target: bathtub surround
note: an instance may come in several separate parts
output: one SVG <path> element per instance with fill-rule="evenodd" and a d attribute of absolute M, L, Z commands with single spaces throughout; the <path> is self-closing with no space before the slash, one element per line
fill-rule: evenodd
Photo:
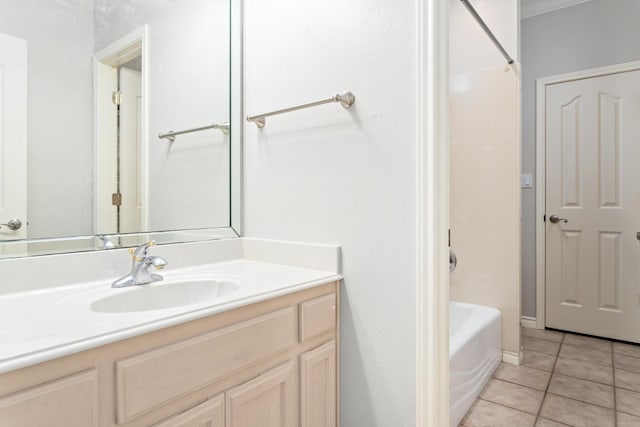
<path fill-rule="evenodd" d="M 519 340 L 520 305 L 519 288 L 519 190 L 518 186 L 519 164 L 518 134 L 519 82 L 516 68 L 501 66 L 455 77 L 452 82 L 451 103 L 451 181 L 451 240 L 459 259 L 457 270 L 451 274 L 451 300 L 484 305 L 500 309 L 502 313 L 502 343 L 506 360 L 517 365 L 520 351 Z"/>
<path fill-rule="evenodd" d="M 520 182 L 519 121 L 520 97 L 519 64 L 507 65 L 504 58 L 460 4 L 460 0 L 451 0 L 450 5 L 451 10 L 450 43 L 451 66 L 450 87 L 450 140 L 451 144 L 450 177 L 450 216 L 451 244 L 458 257 L 458 268 L 450 275 L 450 291 L 452 300 L 498 308 L 502 313 L 502 334 L 503 360 L 516 365 L 520 360 L 519 328 L 520 316 L 520 221 Z M 518 62 L 518 15 L 517 2 L 495 1 L 485 3 L 479 11 L 502 45 Z M 486 53 L 478 56 L 478 50 Z"/>

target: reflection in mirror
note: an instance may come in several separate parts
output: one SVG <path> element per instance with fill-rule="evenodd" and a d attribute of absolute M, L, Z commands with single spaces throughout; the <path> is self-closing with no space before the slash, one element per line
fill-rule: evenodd
<path fill-rule="evenodd" d="M 25 0 L 19 2 L 0 0 L 0 62 L 2 103 L 0 107 L 0 225 L 18 219 L 23 223 L 18 229 L 0 226 L 0 241 L 94 235 L 222 228 L 231 224 L 231 136 L 225 127 L 211 128 L 212 123 L 226 125 L 230 120 L 230 0 Z M 161 139 L 158 134 L 206 127 L 206 129 Z"/>

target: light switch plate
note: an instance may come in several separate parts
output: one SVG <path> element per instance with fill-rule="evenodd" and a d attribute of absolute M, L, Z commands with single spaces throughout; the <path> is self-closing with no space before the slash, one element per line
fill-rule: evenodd
<path fill-rule="evenodd" d="M 533 188 L 533 175 L 531 174 L 522 174 L 521 177 L 521 188 Z"/>

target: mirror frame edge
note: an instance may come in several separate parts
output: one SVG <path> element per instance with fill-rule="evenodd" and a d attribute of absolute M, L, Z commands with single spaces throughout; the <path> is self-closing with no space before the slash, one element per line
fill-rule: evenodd
<path fill-rule="evenodd" d="M 193 229 L 150 231 L 136 233 L 80 235 L 46 238 L 0 241 L 0 261 L 40 256 L 45 256 L 75 253 L 102 251 L 137 246 L 138 242 L 114 246 L 113 248 L 100 248 L 96 247 L 83 249 L 55 250 L 48 252 L 11 256 L 2 254 L 2 248 L 6 243 L 19 245 L 23 244 L 27 245 L 48 242 L 56 242 L 63 243 L 84 238 L 98 240 L 105 237 L 120 238 L 160 235 L 167 233 L 177 233 L 177 238 L 157 243 L 162 245 L 234 238 L 239 238 L 243 236 L 243 164 L 244 94 L 243 81 L 244 33 L 243 26 L 244 0 L 229 0 L 230 33 L 229 42 L 230 51 L 229 56 L 230 87 L 229 91 L 230 133 L 229 142 L 230 146 L 229 155 L 230 167 L 229 182 L 229 225 L 224 227 L 213 227 L 206 229 Z M 187 233 L 199 230 L 205 230 L 211 232 L 222 230 L 221 236 L 209 238 L 181 238 L 179 233 Z M 234 236 L 224 236 L 229 234 Z"/>
<path fill-rule="evenodd" d="M 230 39 L 230 118 L 231 125 L 230 144 L 230 226 L 239 237 L 243 237 L 243 179 L 244 175 L 243 168 L 243 163 L 244 152 L 243 148 L 244 114 L 244 88 L 243 84 L 244 78 L 243 60 L 244 56 L 243 24 L 244 8 L 244 0 L 230 0 L 230 26 L 231 30 Z"/>

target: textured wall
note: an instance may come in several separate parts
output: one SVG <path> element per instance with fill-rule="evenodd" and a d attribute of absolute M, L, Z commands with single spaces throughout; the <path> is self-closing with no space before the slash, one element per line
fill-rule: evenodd
<path fill-rule="evenodd" d="M 344 281 L 341 316 L 341 408 L 343 427 L 413 427 L 415 423 L 415 229 L 416 29 L 416 2 L 412 0 L 298 0 L 246 1 L 245 112 L 250 115 L 324 98 L 342 90 L 351 90 L 358 100 L 349 111 L 334 104 L 269 118 L 263 131 L 248 123 L 245 128 L 245 172 L 244 215 L 246 236 L 342 244 Z"/>

